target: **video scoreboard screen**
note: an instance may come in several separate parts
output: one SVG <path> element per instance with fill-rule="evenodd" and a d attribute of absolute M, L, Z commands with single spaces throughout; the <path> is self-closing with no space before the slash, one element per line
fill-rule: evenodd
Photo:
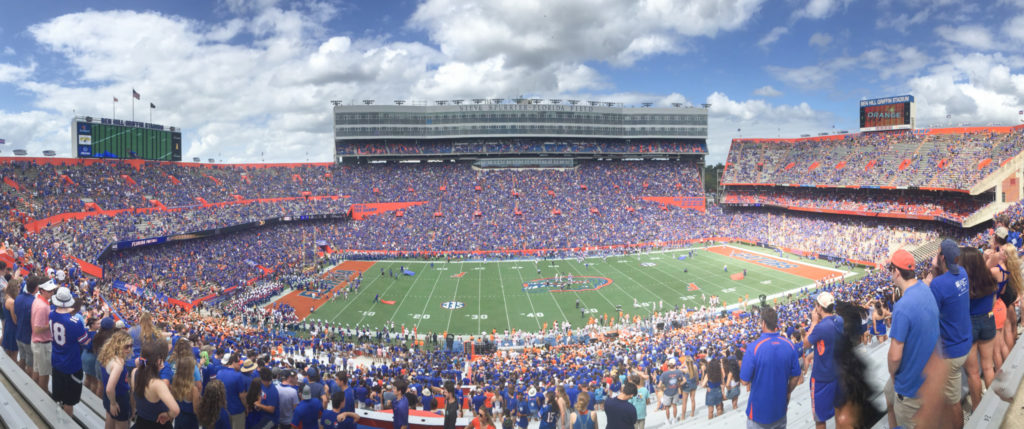
<path fill-rule="evenodd" d="M 74 119 L 72 125 L 72 144 L 78 158 L 100 158 L 139 159 L 163 161 L 181 161 L 181 133 L 179 129 L 156 124 L 113 119 L 84 117 Z"/>
<path fill-rule="evenodd" d="M 915 124 L 915 108 L 913 96 L 909 95 L 865 100 L 860 101 L 860 130 L 863 132 L 908 129 L 913 129 Z"/>

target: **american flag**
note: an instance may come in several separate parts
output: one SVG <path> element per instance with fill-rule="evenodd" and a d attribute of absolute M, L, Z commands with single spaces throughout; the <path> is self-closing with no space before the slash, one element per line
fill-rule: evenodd
<path fill-rule="evenodd" d="M 133 89 L 132 92 L 132 96 L 136 99 L 140 99 L 140 94 Z"/>

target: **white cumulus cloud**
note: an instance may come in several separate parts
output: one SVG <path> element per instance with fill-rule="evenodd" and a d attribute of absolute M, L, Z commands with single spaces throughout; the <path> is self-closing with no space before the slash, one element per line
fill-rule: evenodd
<path fill-rule="evenodd" d="M 707 97 L 707 102 L 712 105 L 709 114 L 709 136 L 708 140 L 709 150 L 708 164 L 724 162 L 732 139 L 740 136 L 771 137 L 775 136 L 794 137 L 819 130 L 829 129 L 835 122 L 835 117 L 830 113 L 813 109 L 807 102 L 794 105 L 775 105 L 760 99 L 734 100 L 725 94 L 717 91 Z"/>
<path fill-rule="evenodd" d="M 784 35 L 788 32 L 788 28 L 779 26 L 772 29 L 764 36 L 757 42 L 757 45 L 763 48 L 766 48 L 772 44 L 776 42 Z"/>
<path fill-rule="evenodd" d="M 753 94 L 766 97 L 774 97 L 781 96 L 783 93 L 768 85 L 762 87 L 755 90 Z"/>
<path fill-rule="evenodd" d="M 833 37 L 827 33 L 822 33 L 814 33 L 810 38 L 808 44 L 811 46 L 815 46 L 823 48 L 828 46 L 833 40 Z"/>
<path fill-rule="evenodd" d="M 935 29 L 936 33 L 942 38 L 948 41 L 970 48 L 982 50 L 989 50 L 994 48 L 996 44 L 990 31 L 985 27 L 978 25 L 965 25 L 960 27 L 944 26 L 940 26 Z"/>

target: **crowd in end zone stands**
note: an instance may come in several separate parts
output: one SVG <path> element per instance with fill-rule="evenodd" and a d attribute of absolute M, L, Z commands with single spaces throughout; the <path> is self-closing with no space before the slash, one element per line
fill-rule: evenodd
<path fill-rule="evenodd" d="M 1020 153 L 1024 146 L 1024 131 L 1018 129 L 1009 133 L 988 133 L 929 135 L 916 135 L 908 132 L 870 133 L 851 135 L 839 140 L 739 140 L 734 142 L 729 152 L 723 183 L 760 183 L 847 186 L 894 186 L 966 189 L 1001 166 L 1004 161 Z"/>
<path fill-rule="evenodd" d="M 265 300 L 280 284 L 275 276 L 205 311 L 184 311 L 161 300 L 156 294 L 189 299 L 244 283 L 264 273 L 260 266 L 293 276 L 308 269 L 314 240 L 324 240 L 338 248 L 395 250 L 488 250 L 630 244 L 650 240 L 680 240 L 708 235 L 738 237 L 811 252 L 879 261 L 904 244 L 922 243 L 954 232 L 929 222 L 851 220 L 780 212 L 711 208 L 707 214 L 644 203 L 638 196 L 699 195 L 701 186 L 695 165 L 689 162 L 640 163 L 586 163 L 572 171 L 475 171 L 461 164 L 412 168 L 393 166 L 248 170 L 244 177 L 238 171 L 176 167 L 164 171 L 193 186 L 171 186 L 158 167 L 141 174 L 131 166 L 99 170 L 111 176 L 91 177 L 87 169 L 94 166 L 55 169 L 50 172 L 59 179 L 40 179 L 40 170 L 4 164 L 4 176 L 25 183 L 26 191 L 5 193 L 1 198 L 15 210 L 2 218 L 4 249 L 19 266 L 4 265 L 6 295 L 13 310 L 4 314 L 4 349 L 18 357 L 28 372 L 46 388 L 46 376 L 53 376 L 55 400 L 71 406 L 76 399 L 60 388 L 75 372 L 77 356 L 87 387 L 104 397 L 110 421 L 125 426 L 132 406 L 121 406 L 127 395 L 136 395 L 134 414 L 138 421 L 180 420 L 185 428 L 195 420 L 211 428 L 216 420 L 300 422 L 324 407 L 327 395 L 317 393 L 343 391 L 341 412 L 358 403 L 370 407 L 403 400 L 386 388 L 408 384 L 421 395 L 410 400 L 432 409 L 436 401 L 423 393 L 423 387 L 442 387 L 446 381 L 480 386 L 481 395 L 469 395 L 483 422 L 539 412 L 544 404 L 557 420 L 588 419 L 587 409 L 633 391 L 623 378 L 639 377 L 637 391 L 668 399 L 667 414 L 673 410 L 677 397 L 695 411 L 691 393 L 702 385 L 709 417 L 718 413 L 720 402 L 739 393 L 739 382 L 752 381 L 752 399 L 760 382 L 743 377 L 744 346 L 768 326 L 770 311 L 716 319 L 716 311 L 664 311 L 659 317 L 629 322 L 631 334 L 581 345 L 583 338 L 601 338 L 596 327 L 562 328 L 554 336 L 561 337 L 552 348 L 529 348 L 516 355 L 497 354 L 472 363 L 412 345 L 407 333 L 381 327 L 318 330 L 310 340 L 287 334 L 295 309 L 277 306 L 231 315 L 236 309 Z M 160 232 L 192 232 L 210 226 L 234 224 L 254 217 L 239 207 L 267 207 L 267 213 L 299 213 L 321 208 L 300 200 L 294 208 L 282 205 L 230 206 L 182 211 L 197 222 L 163 213 L 104 222 L 83 221 L 78 229 L 44 228 L 41 234 L 30 234 L 20 227 L 20 220 L 43 218 L 56 212 L 41 207 L 76 207 L 75 198 L 106 193 L 160 195 L 168 206 L 194 204 L 208 185 L 219 202 L 247 190 L 243 197 L 349 194 L 352 203 L 422 199 L 430 202 L 405 211 L 401 218 L 391 214 L 336 225 L 327 221 L 279 225 L 201 241 L 192 241 L 113 254 L 105 263 L 109 276 L 101 280 L 88 280 L 65 255 L 103 248 L 104 239 L 147 235 L 132 219 Z M 48 370 L 34 355 L 47 347 L 32 347 L 33 291 L 59 308 L 85 307 L 82 310 L 50 310 L 44 301 L 48 318 L 56 318 L 64 329 L 83 324 L 83 334 L 50 349 L 51 367 Z M 892 268 L 854 284 L 823 285 L 841 301 L 873 309 L 896 320 L 899 313 L 891 303 Z M 794 340 L 813 322 L 824 294 L 799 294 L 794 301 L 775 305 L 778 329 Z M 1004 323 L 991 340 L 978 340 L 980 377 L 989 383 L 999 356 L 1016 336 L 1007 333 L 1017 325 Z M 983 262 L 1014 272 L 1009 252 L 992 251 Z M 111 293 L 113 279 L 144 287 L 145 293 Z M 15 337 L 27 327 L 27 348 L 7 348 L 9 325 Z M 115 187 L 107 179 L 126 174 L 143 185 Z M 280 400 L 284 395 L 299 397 L 289 419 Z M 353 363 L 355 355 L 383 356 L 385 359 L 361 366 Z M 282 410 L 264 415 L 273 388 Z M 129 323 L 126 336 L 109 317 L 114 312 Z M 1009 279 L 998 296 L 1019 290 L 1021 282 Z M 1020 205 L 1010 209 L 1009 227 L 1021 218 Z M 986 236 L 988 241 L 1010 240 L 1000 229 Z M 857 387 L 844 372 L 840 386 L 856 392 Z M 133 202 L 91 198 L 117 208 Z M 476 396 L 491 397 L 491 407 L 476 406 Z M 73 234 L 82 244 L 50 241 Z M 116 374 L 142 374 L 134 385 Z M 238 396 L 253 388 L 268 392 L 265 399 L 255 389 L 244 401 Z M 573 417 L 572 405 L 593 393 Z M 688 375 L 673 374 L 673 367 L 687 367 Z M 167 376 L 170 386 L 148 381 Z M 862 339 L 860 328 L 844 337 Z M 839 362 L 856 372 L 856 362 Z M 897 385 L 896 393 L 916 398 Z M 751 399 L 751 407 L 769 406 Z M 344 371 L 339 381 L 329 375 Z M 812 371 L 827 365 L 815 362 Z"/>

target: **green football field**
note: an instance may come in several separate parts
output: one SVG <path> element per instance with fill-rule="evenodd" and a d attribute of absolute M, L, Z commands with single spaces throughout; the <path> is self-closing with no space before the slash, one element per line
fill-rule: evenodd
<path fill-rule="evenodd" d="M 556 319 L 561 327 L 566 321 L 575 327 L 582 326 L 590 317 L 617 316 L 619 304 L 624 314 L 641 316 L 670 310 L 677 306 L 694 308 L 703 305 L 702 296 L 718 295 L 728 304 L 735 304 L 740 297 L 748 296 L 754 301 L 759 294 L 772 295 L 812 285 L 812 280 L 727 256 L 693 248 L 694 257 L 679 261 L 678 256 L 689 255 L 690 249 L 603 258 L 590 258 L 581 263 L 575 260 L 484 262 L 453 262 L 387 261 L 378 262 L 365 272 L 360 292 L 323 304 L 307 320 L 324 320 L 343 326 L 365 325 L 375 328 L 390 320 L 409 329 L 417 327 L 419 334 L 436 333 L 470 334 L 517 329 L 530 332 L 539 331 L 546 322 L 550 329 Z M 832 264 L 799 259 L 787 254 L 788 262 L 832 268 Z M 553 284 L 556 275 L 572 274 L 574 282 L 564 288 Z M 731 244 L 735 248 L 777 257 L 773 250 Z M 388 269 L 399 272 L 401 265 L 414 272 L 414 276 L 388 277 Z M 747 278 L 737 281 L 729 277 L 747 269 Z M 393 305 L 373 301 L 378 293 L 382 301 L 396 301 Z M 582 310 L 575 307 L 578 299 Z"/>

